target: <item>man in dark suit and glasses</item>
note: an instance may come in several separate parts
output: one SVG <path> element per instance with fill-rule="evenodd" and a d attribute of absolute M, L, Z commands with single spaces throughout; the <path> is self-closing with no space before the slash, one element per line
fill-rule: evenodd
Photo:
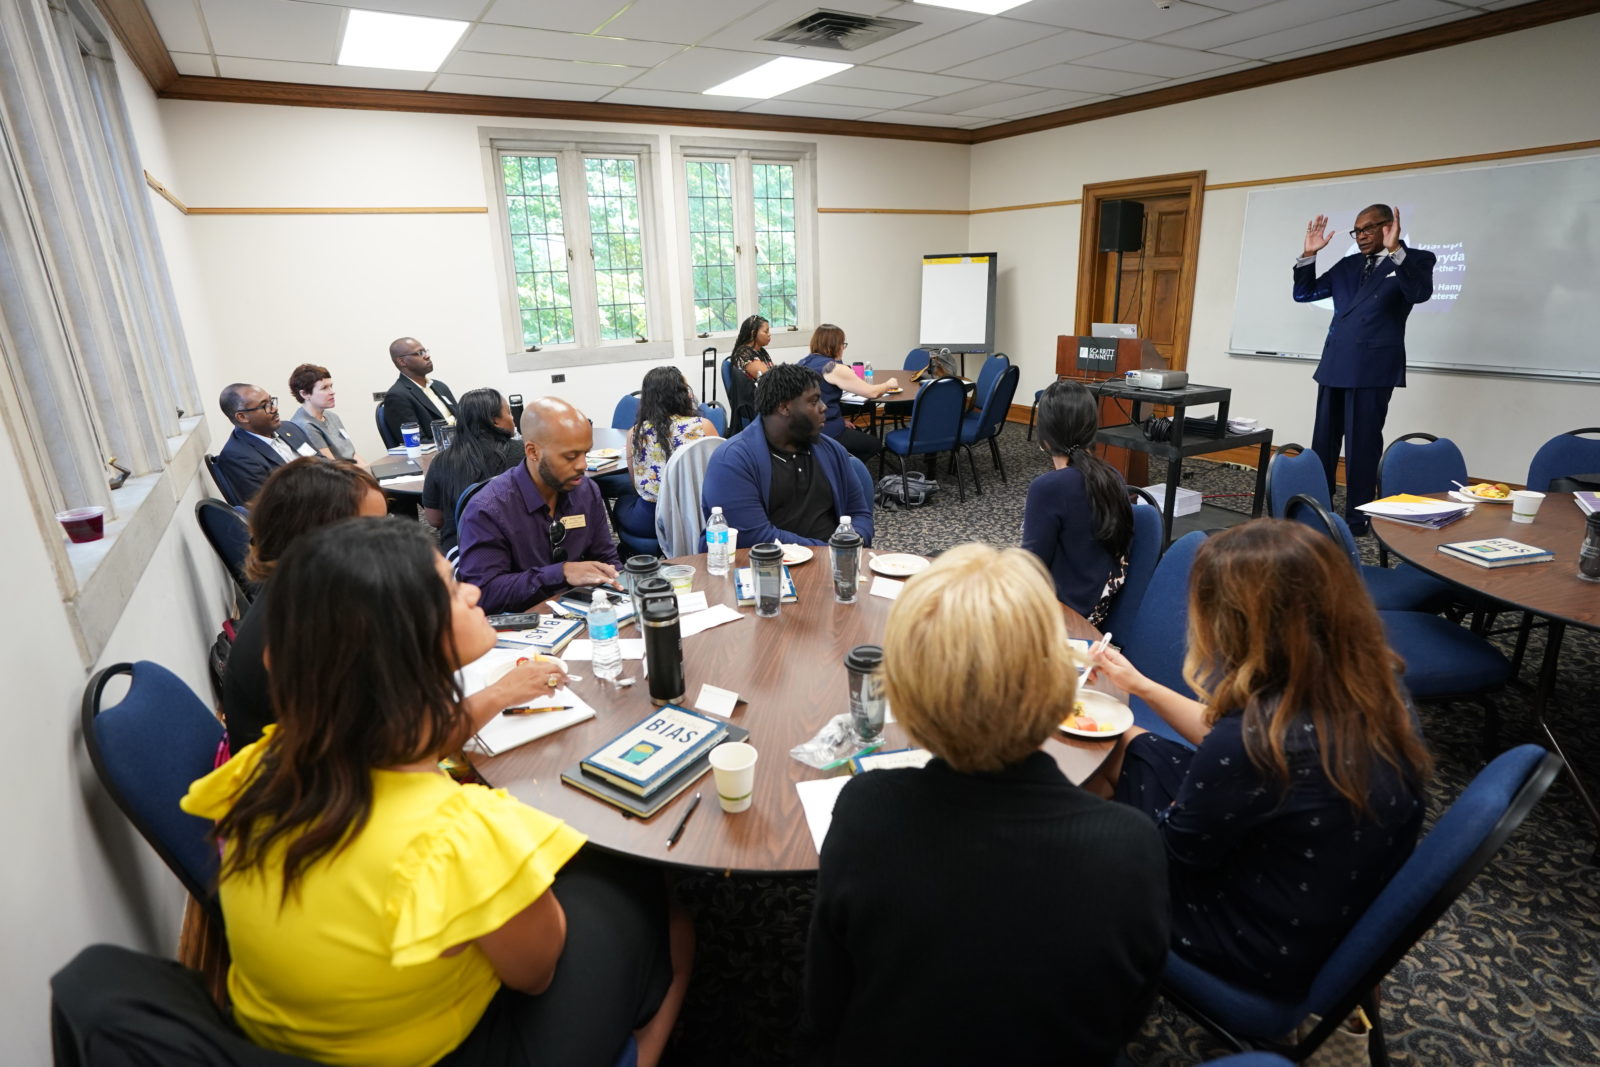
<path fill-rule="evenodd" d="M 317 452 L 302 429 L 293 423 L 280 421 L 277 399 L 258 386 L 242 383 L 232 383 L 222 391 L 218 403 L 234 428 L 216 460 L 218 470 L 240 502 L 247 503 L 275 469 L 300 456 L 317 456 Z"/>
<path fill-rule="evenodd" d="M 384 419 L 392 438 L 398 442 L 401 438 L 400 427 L 408 422 L 416 422 L 419 427 L 421 440 L 427 442 L 433 439 L 432 421 L 444 418 L 452 426 L 455 422 L 456 400 L 449 387 L 441 381 L 429 379 L 434 369 L 430 351 L 413 337 L 401 337 L 390 345 L 390 356 L 400 374 L 384 397 Z"/>
<path fill-rule="evenodd" d="M 1434 253 L 1405 246 L 1398 211 L 1377 203 L 1360 212 L 1350 233 L 1360 251 L 1342 258 L 1322 276 L 1316 276 L 1316 256 L 1336 235 L 1321 214 L 1307 225 L 1302 256 L 1294 265 L 1293 299 L 1299 303 L 1333 298 L 1333 315 L 1315 378 L 1319 386 L 1312 446 L 1322 461 L 1332 494 L 1342 438 L 1346 452 L 1346 518 L 1354 532 L 1366 532 L 1368 519 L 1357 508 L 1374 498 L 1385 418 L 1394 387 L 1405 387 L 1405 324 L 1413 306 L 1431 299 Z"/>

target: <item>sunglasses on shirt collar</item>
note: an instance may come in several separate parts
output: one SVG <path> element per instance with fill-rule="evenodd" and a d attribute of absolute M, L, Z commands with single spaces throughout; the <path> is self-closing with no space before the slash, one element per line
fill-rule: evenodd
<path fill-rule="evenodd" d="M 555 519 L 549 524 L 548 535 L 552 550 L 551 563 L 565 563 L 568 559 L 568 553 L 564 546 L 564 541 L 567 534 L 567 528 L 560 519 Z"/>

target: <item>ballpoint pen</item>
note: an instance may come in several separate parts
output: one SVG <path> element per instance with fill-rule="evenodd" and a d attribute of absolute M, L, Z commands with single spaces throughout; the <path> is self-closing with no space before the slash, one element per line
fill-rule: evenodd
<path fill-rule="evenodd" d="M 667 848 L 672 848 L 680 838 L 689 820 L 701 802 L 702 797 L 701 793 L 697 791 L 684 814 L 670 834 L 667 840 Z"/>
<path fill-rule="evenodd" d="M 508 715 L 530 715 L 549 712 L 572 710 L 574 706 L 568 705 L 536 705 L 504 709 L 503 714 Z"/>

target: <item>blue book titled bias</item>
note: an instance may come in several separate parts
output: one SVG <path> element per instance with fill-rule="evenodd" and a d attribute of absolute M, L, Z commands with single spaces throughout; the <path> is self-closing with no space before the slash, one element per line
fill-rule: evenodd
<path fill-rule="evenodd" d="M 669 704 L 658 709 L 646 718 L 604 744 L 579 762 L 582 771 L 638 796 L 645 798 L 722 740 L 727 731 L 727 723 L 679 706 Z"/>

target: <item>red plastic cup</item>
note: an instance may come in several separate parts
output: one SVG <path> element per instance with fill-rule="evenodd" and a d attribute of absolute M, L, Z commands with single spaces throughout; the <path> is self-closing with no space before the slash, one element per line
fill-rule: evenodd
<path fill-rule="evenodd" d="M 105 508 L 98 506 L 71 509 L 57 513 L 56 517 L 73 543 L 84 543 L 97 541 L 103 538 Z"/>

